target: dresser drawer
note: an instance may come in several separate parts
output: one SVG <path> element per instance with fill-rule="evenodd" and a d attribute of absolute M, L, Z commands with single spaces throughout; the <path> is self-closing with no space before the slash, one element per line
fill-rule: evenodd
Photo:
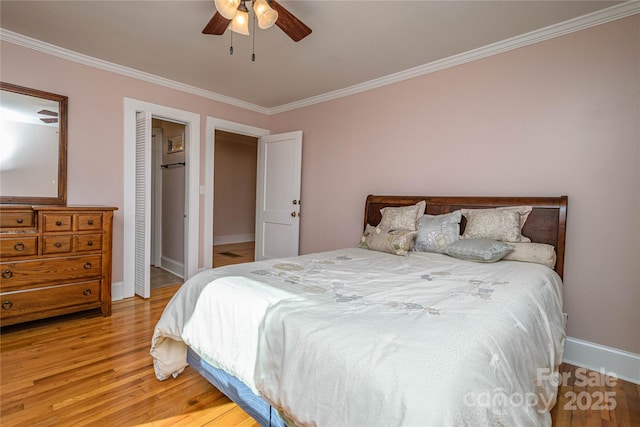
<path fill-rule="evenodd" d="M 48 236 L 43 236 L 43 254 L 68 253 L 72 251 L 72 241 L 73 235 L 50 235 Z"/>
<path fill-rule="evenodd" d="M 101 278 L 101 255 L 88 255 L 86 256 L 76 256 L 65 258 L 51 258 L 32 261 L 5 262 L 0 264 L 0 293 L 22 290 L 32 289 L 52 284 L 83 281 Z"/>
<path fill-rule="evenodd" d="M 75 249 L 77 252 L 101 250 L 102 239 L 102 235 L 98 233 L 93 234 L 89 234 L 75 235 Z"/>
<path fill-rule="evenodd" d="M 63 285 L 22 292 L 5 294 L 0 297 L 0 317 L 4 325 L 6 320 L 10 323 L 10 319 L 14 317 L 34 314 L 39 312 L 48 311 L 85 304 L 98 303 L 100 300 L 100 280 L 69 285 Z"/>
<path fill-rule="evenodd" d="M 5 229 L 12 229 L 33 228 L 35 225 L 35 213 L 31 211 L 27 211 L 23 212 L 2 212 L 0 215 L 0 228 Z"/>
<path fill-rule="evenodd" d="M 76 215 L 77 229 L 79 231 L 102 230 L 102 213 L 89 213 L 87 214 L 80 214 Z"/>
<path fill-rule="evenodd" d="M 17 238 L 6 238 L 0 239 L 0 257 L 16 257 L 36 255 L 37 253 L 37 243 L 38 239 L 37 236 L 25 236 Z"/>
<path fill-rule="evenodd" d="M 43 213 L 43 232 L 72 231 L 72 214 L 48 213 Z"/>

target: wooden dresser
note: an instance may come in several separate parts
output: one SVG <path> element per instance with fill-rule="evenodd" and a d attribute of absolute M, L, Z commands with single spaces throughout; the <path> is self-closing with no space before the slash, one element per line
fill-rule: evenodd
<path fill-rule="evenodd" d="M 0 327 L 73 312 L 100 308 L 104 316 L 111 315 L 111 285 L 113 212 L 118 208 L 91 206 L 23 206 L 1 205 L 0 210 Z"/>

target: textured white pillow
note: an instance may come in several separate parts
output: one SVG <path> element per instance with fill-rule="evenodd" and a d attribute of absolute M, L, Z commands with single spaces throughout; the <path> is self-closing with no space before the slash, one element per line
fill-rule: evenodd
<path fill-rule="evenodd" d="M 512 211 L 500 211 L 496 209 L 462 209 L 462 214 L 467 220 L 463 236 L 466 239 L 486 239 L 503 241 L 508 242 L 516 242 L 520 241 L 520 213 Z"/>
<path fill-rule="evenodd" d="M 414 205 L 401 207 L 386 207 L 380 210 L 382 214 L 382 218 L 378 226 L 382 230 L 386 231 L 395 230 L 400 230 L 417 231 L 417 220 L 424 214 L 426 206 L 426 201 L 422 201 Z"/>
<path fill-rule="evenodd" d="M 552 269 L 555 267 L 556 261 L 556 254 L 555 249 L 552 245 L 537 243 L 511 243 L 514 247 L 513 251 L 507 253 L 503 259 L 506 260 L 511 260 L 538 263 L 546 266 Z"/>
<path fill-rule="evenodd" d="M 515 207 L 505 207 L 490 209 L 462 209 L 462 214 L 468 220 L 462 238 L 478 238 L 504 241 L 507 242 L 530 242 L 530 239 L 522 235 L 521 231 L 529 215 L 532 210 L 532 206 L 517 206 Z"/>

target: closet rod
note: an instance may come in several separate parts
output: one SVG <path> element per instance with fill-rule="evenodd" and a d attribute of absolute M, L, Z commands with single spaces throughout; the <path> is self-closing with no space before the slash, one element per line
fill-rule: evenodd
<path fill-rule="evenodd" d="M 176 162 L 178 163 L 164 164 L 159 165 L 163 168 L 168 168 L 172 166 L 184 166 L 187 164 L 184 162 Z"/>

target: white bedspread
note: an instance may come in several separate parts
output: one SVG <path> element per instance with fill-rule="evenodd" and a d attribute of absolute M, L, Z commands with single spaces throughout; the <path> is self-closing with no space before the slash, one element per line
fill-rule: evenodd
<path fill-rule="evenodd" d="M 561 362 L 564 343 L 561 282 L 556 273 L 541 265 L 511 261 L 483 264 L 455 260 L 444 255 L 417 253 L 404 257 L 353 248 L 279 260 L 231 266 L 201 273 L 185 284 L 168 305 L 156 327 L 152 345 L 156 374 L 161 379 L 177 374 L 185 367 L 185 342 L 210 363 L 234 375 L 274 405 L 294 424 L 327 426 L 522 425 L 551 425 L 548 409 L 553 406 L 555 390 L 546 379 Z"/>

